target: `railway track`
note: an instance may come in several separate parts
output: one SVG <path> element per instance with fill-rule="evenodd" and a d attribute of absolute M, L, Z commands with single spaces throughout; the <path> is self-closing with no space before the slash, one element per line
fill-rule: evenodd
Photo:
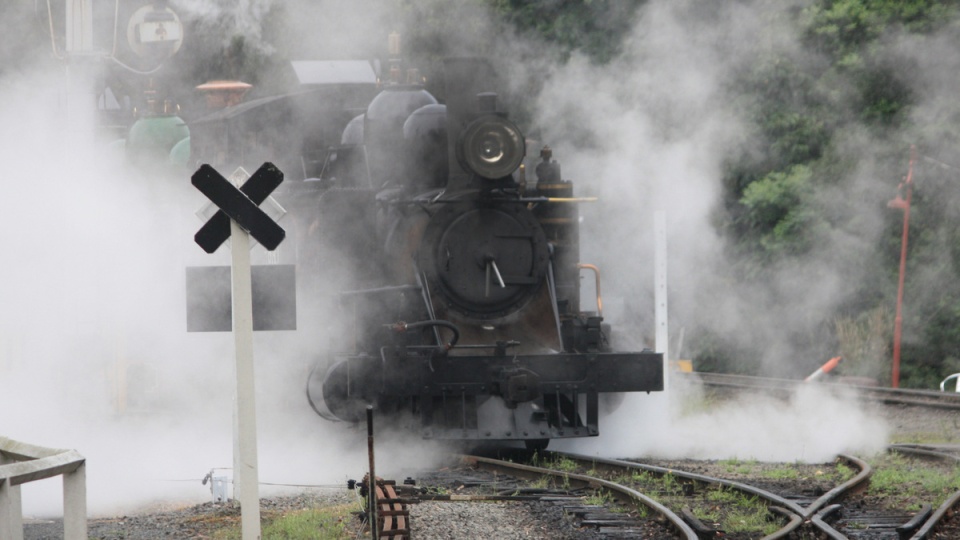
<path fill-rule="evenodd" d="M 410 500 L 484 500 L 536 500 L 558 505 L 578 529 L 595 531 L 602 538 L 670 538 L 699 539 L 724 537 L 730 540 L 752 538 L 908 539 L 915 540 L 955 538 L 957 528 L 947 519 L 960 508 L 960 491 L 943 496 L 939 504 L 927 504 L 918 510 L 886 507 L 870 494 L 869 481 L 878 469 L 857 457 L 842 455 L 832 464 L 783 464 L 782 470 L 806 468 L 802 474 L 820 476 L 812 490 L 808 482 L 783 480 L 731 470 L 730 476 L 745 476 L 746 480 L 735 480 L 720 474 L 713 476 L 645 462 L 607 459 L 557 452 L 538 454 L 519 452 L 494 457 L 466 456 L 461 459 L 467 466 L 494 473 L 498 488 L 483 495 L 432 495 L 420 489 Z M 960 459 L 960 448 L 917 445 L 895 445 L 889 449 L 894 455 L 942 462 L 946 472 Z M 689 467 L 695 470 L 700 462 L 690 461 Z"/>
<path fill-rule="evenodd" d="M 898 389 L 867 386 L 860 386 L 831 382 L 818 381 L 813 383 L 806 383 L 801 380 L 758 377 L 741 375 L 699 372 L 692 373 L 678 373 L 676 376 L 699 381 L 705 386 L 717 388 L 745 389 L 755 391 L 762 391 L 777 394 L 790 394 L 805 385 L 816 384 L 866 400 L 890 404 L 906 405 L 953 410 L 960 410 L 960 393 L 912 389 Z"/>

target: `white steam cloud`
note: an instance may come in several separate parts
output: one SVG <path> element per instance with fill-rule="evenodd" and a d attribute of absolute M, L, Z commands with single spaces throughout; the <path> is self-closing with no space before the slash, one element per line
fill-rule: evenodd
<path fill-rule="evenodd" d="M 88 458 L 89 502 L 93 515 L 121 511 L 157 500 L 205 501 L 210 493 L 199 481 L 210 468 L 232 466 L 232 341 L 228 335 L 185 333 L 184 266 L 226 264 L 226 252 L 207 257 L 191 240 L 199 223 L 192 213 L 205 202 L 183 176 L 156 175 L 124 166 L 119 159 L 77 143 L 90 124 L 67 125 L 61 105 L 67 92 L 62 67 L 0 73 L 0 115 L 8 191 L 0 232 L 4 278 L 0 285 L 0 427 L 1 435 L 45 446 L 76 449 Z M 770 362 L 795 363 L 799 354 L 786 339 L 784 329 L 815 324 L 843 297 L 853 258 L 823 256 L 767 285 L 739 286 L 724 259 L 725 247 L 711 217 L 718 205 L 725 157 L 754 141 L 728 87 L 733 75 L 760 48 L 789 51 L 795 46 L 778 3 L 733 2 L 707 8 L 696 2 L 651 1 L 640 10 L 619 56 L 601 67 L 576 54 L 565 64 L 549 65 L 554 53 L 545 50 L 535 71 L 546 75 L 536 110 L 543 137 L 582 196 L 599 195 L 601 203 L 582 206 L 583 260 L 601 265 L 606 312 L 624 347 L 652 346 L 653 211 L 664 210 L 668 215 L 671 328 L 704 328 L 767 348 Z M 669 396 L 631 396 L 613 417 L 601 423 L 602 439 L 556 445 L 623 456 L 645 453 L 675 457 L 823 460 L 843 451 L 879 448 L 887 436 L 883 424 L 840 398 L 804 391 L 789 403 L 771 402 L 729 405 L 718 411 L 680 414 L 681 404 L 697 395 L 679 388 Z M 362 433 L 322 421 L 309 409 L 303 396 L 304 381 L 324 329 L 257 335 L 256 344 L 261 477 L 264 482 L 330 485 L 363 473 L 365 458 Z M 396 27 L 396 11 L 378 9 L 379 2 L 320 2 L 287 9 L 288 40 L 298 43 L 300 58 L 364 57 Z M 172 2 L 182 16 L 224 22 L 268 53 L 261 26 L 273 1 Z M 24 488 L 26 513 L 57 513 L 56 485 Z M 403 443 L 411 452 L 380 468 L 385 474 L 417 462 L 437 447 L 413 437 Z M 536 45 L 521 36 L 485 36 L 486 44 L 523 51 L 529 59 Z M 865 226 L 840 233 L 835 244 L 855 251 L 876 218 L 865 211 Z M 811 408 L 829 408 L 835 437 L 819 433 Z M 860 172 L 867 177 L 871 162 L 864 160 Z M 758 417 L 771 428 L 757 431 Z"/>
<path fill-rule="evenodd" d="M 672 346 L 676 348 L 681 328 L 688 337 L 706 329 L 755 349 L 766 349 L 765 362 L 774 374 L 785 365 L 816 366 L 828 359 L 808 359 L 791 341 L 796 333 L 823 323 L 856 279 L 855 247 L 873 239 L 862 231 L 842 231 L 810 260 L 782 271 L 767 282 L 745 282 L 733 274 L 713 216 L 720 202 L 724 162 L 756 141 L 732 87 L 736 75 L 763 54 L 801 55 L 784 7 L 760 2 L 703 3 L 655 1 L 644 5 L 619 57 L 601 67 L 580 56 L 552 70 L 537 108 L 546 134 L 567 176 L 577 181 L 580 195 L 600 195 L 601 203 L 583 207 L 582 258 L 595 257 L 604 271 L 604 299 L 623 299 L 624 308 L 606 310 L 622 345 L 644 342 L 653 347 L 653 211 L 666 211 Z M 698 458 L 748 458 L 770 460 L 823 460 L 845 451 L 874 452 L 882 448 L 887 435 L 885 424 L 865 413 L 859 405 L 807 388 L 788 403 L 761 401 L 731 403 L 707 412 L 690 413 L 685 410 L 701 397 L 684 384 L 671 389 L 670 396 L 631 396 L 614 416 L 602 423 L 600 441 L 563 442 L 557 445 L 605 455 L 651 455 Z M 843 430 L 822 431 L 817 411 L 829 410 L 831 424 L 844 426 Z M 860 224 L 876 223 L 876 209 L 859 209 L 866 215 Z"/>

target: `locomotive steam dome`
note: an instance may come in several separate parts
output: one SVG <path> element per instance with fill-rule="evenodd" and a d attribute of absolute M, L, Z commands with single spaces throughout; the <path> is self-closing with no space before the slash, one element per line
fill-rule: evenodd
<path fill-rule="evenodd" d="M 431 104 L 419 108 L 412 113 L 403 124 L 403 134 L 410 151 L 411 163 L 414 168 L 411 172 L 415 179 L 421 180 L 423 188 L 435 188 L 442 187 L 446 182 L 448 175 L 449 168 L 447 156 L 447 126 L 446 105 Z"/>
<path fill-rule="evenodd" d="M 426 105 L 436 104 L 437 100 L 428 92 L 418 85 L 397 85 L 384 88 L 369 104 L 364 119 L 364 141 L 367 145 L 372 177 L 385 179 L 388 184 L 391 179 L 401 179 L 406 166 L 407 151 L 403 136 L 403 124 L 414 111 Z"/>
<path fill-rule="evenodd" d="M 343 130 L 341 138 L 341 145 L 362 145 L 364 141 L 364 125 L 365 115 L 361 114 L 351 119 Z"/>

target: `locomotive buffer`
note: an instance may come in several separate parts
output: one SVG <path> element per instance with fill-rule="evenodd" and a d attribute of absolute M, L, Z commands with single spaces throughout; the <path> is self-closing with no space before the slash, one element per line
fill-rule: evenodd
<path fill-rule="evenodd" d="M 260 520 L 253 348 L 253 299 L 250 257 L 250 235 L 271 252 L 283 241 L 285 233 L 259 206 L 283 180 L 283 173 L 270 163 L 265 163 L 239 189 L 210 166 L 202 165 L 191 178 L 192 184 L 221 209 L 195 234 L 195 240 L 207 253 L 213 253 L 228 237 L 232 237 L 232 322 L 236 353 L 236 419 L 234 437 L 234 491 L 241 505 L 242 540 L 257 540 L 261 537 Z"/>

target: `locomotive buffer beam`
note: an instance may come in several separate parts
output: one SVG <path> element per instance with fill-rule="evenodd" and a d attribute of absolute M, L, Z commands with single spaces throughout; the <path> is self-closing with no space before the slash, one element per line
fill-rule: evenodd
<path fill-rule="evenodd" d="M 508 356 L 486 355 L 455 356 L 434 354 L 432 350 L 411 348 L 383 347 L 380 356 L 353 356 L 346 362 L 344 378 L 368 381 L 372 384 L 352 388 L 351 398 L 373 402 L 380 398 L 391 402 L 416 401 L 423 433 L 424 438 L 493 440 L 595 436 L 599 434 L 599 400 L 602 393 L 663 391 L 663 369 L 662 354 L 653 352 L 577 353 Z M 509 410 L 510 421 L 505 422 L 502 415 L 488 414 L 492 409 Z"/>

